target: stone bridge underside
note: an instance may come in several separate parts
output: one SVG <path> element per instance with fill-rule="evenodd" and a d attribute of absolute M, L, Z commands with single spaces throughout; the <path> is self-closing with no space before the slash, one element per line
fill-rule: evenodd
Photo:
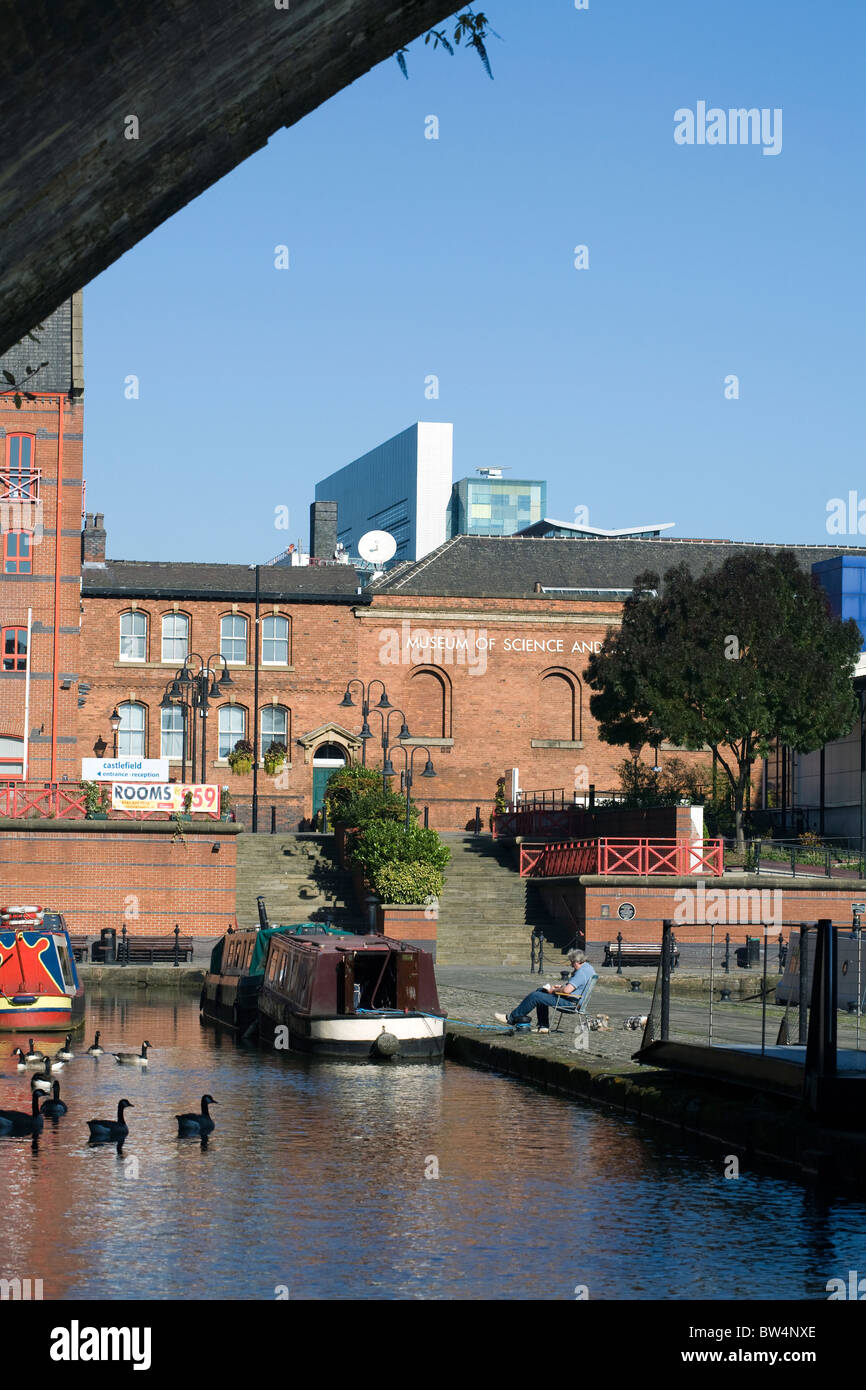
<path fill-rule="evenodd" d="M 269 0 L 15 0 L 4 6 L 0 60 L 0 128 L 3 132 L 0 187 L 0 355 L 65 300 L 176 211 L 265 144 L 276 129 L 290 125 L 455 10 L 441 0 L 290 0 L 286 9 Z M 130 115 L 138 119 L 139 139 L 126 139 Z"/>

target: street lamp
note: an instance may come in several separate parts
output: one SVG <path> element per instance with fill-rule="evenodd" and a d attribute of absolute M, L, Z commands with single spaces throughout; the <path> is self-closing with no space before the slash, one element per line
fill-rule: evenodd
<path fill-rule="evenodd" d="M 391 706 L 386 714 L 375 708 L 370 713 L 379 713 L 383 727 L 382 734 L 383 768 L 383 789 L 387 790 L 387 780 L 389 776 L 395 775 L 389 756 L 390 730 L 390 720 L 393 715 L 399 715 L 403 721 L 397 740 L 403 740 L 411 737 L 404 712 Z"/>
<path fill-rule="evenodd" d="M 121 722 L 121 718 L 116 706 L 115 706 L 110 716 L 109 721 L 111 729 L 113 733 L 113 755 L 116 760 L 118 754 L 118 733 Z"/>
<path fill-rule="evenodd" d="M 380 679 L 372 680 L 367 686 L 360 678 L 353 678 L 348 682 L 343 700 L 340 703 L 339 708 L 352 708 L 356 707 L 351 694 L 351 687 L 355 684 L 361 685 L 361 693 L 362 728 L 359 737 L 362 742 L 362 765 L 366 767 L 366 742 L 374 736 L 370 730 L 368 720 L 371 707 L 370 702 L 373 685 L 378 684 L 382 686 L 382 694 L 375 708 L 381 710 L 386 710 L 391 708 L 384 684 Z"/>
<path fill-rule="evenodd" d="M 414 757 L 417 752 L 424 752 L 428 757 L 423 771 L 420 775 L 424 778 L 434 778 L 436 774 L 428 747 L 417 745 L 410 750 L 402 746 L 395 750 L 403 753 L 405 762 L 404 783 L 406 794 L 406 805 L 405 828 L 409 831 L 410 823 L 411 789 L 414 778 Z M 389 757 L 384 770 L 384 776 L 397 776 Z"/>
<path fill-rule="evenodd" d="M 180 706 L 182 710 L 182 782 L 185 778 L 187 755 L 187 714 L 192 722 L 191 778 L 196 778 L 197 737 L 196 712 L 202 720 L 201 749 L 201 782 L 206 782 L 206 722 L 210 700 L 219 699 L 234 682 L 229 673 L 226 660 L 220 653 L 211 654 L 206 660 L 197 653 L 190 653 L 172 680 L 168 682 L 160 707 L 166 709 Z M 198 670 L 189 668 L 190 657 L 198 662 Z M 222 663 L 222 667 L 214 666 L 215 661 Z M 216 673 L 221 670 L 219 681 Z"/>

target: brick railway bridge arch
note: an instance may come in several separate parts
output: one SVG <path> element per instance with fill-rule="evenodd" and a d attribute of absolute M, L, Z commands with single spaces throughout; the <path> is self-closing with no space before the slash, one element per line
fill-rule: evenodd
<path fill-rule="evenodd" d="M 196 0 L 149 0 L 141 6 L 125 0 L 15 0 L 5 11 L 0 56 L 0 126 L 5 134 L 0 181 L 0 242 L 4 251 L 0 282 L 0 356 L 56 308 L 150 232 L 261 147 L 278 129 L 291 125 L 456 10 L 453 0 L 225 0 L 211 6 Z"/>

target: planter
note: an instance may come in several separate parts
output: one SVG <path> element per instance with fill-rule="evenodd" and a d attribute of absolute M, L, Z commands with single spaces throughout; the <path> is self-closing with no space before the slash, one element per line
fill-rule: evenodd
<path fill-rule="evenodd" d="M 344 870 L 350 869 L 350 865 L 347 858 L 347 839 L 350 834 L 354 833 L 355 828 L 349 827 L 344 824 L 338 824 L 335 831 L 335 845 L 338 862 Z"/>
<path fill-rule="evenodd" d="M 233 775 L 241 776 L 248 775 L 252 769 L 252 758 L 238 758 L 230 764 Z"/>
<path fill-rule="evenodd" d="M 86 814 L 85 819 L 92 820 L 105 820 L 109 819 L 108 813 L 104 811 L 98 811 Z"/>
<path fill-rule="evenodd" d="M 428 951 L 435 962 L 436 956 L 438 929 L 438 903 L 427 905 L 407 905 L 378 903 L 376 909 L 376 931 L 382 934 Z"/>

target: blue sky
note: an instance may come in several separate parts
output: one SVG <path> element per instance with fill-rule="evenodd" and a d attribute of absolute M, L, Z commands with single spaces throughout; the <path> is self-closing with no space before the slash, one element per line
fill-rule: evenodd
<path fill-rule="evenodd" d="M 314 482 L 419 419 L 454 421 L 455 478 L 489 465 L 548 480 L 548 513 L 568 520 L 581 504 L 602 527 L 674 520 L 677 535 L 826 543 L 827 501 L 866 487 L 863 459 L 863 61 L 866 9 L 859 0 L 734 0 L 712 7 L 685 0 L 593 0 L 580 12 L 570 0 L 485 0 L 484 10 L 504 41 L 491 40 L 492 83 L 473 54 L 410 48 L 408 83 L 390 59 L 287 131 L 129 252 L 85 290 L 87 509 L 105 511 L 110 557 L 250 562 L 267 559 L 307 533 Z M 776 157 L 755 146 L 678 146 L 673 139 L 675 110 L 698 104 L 783 109 L 783 143 Z M 274 269 L 276 246 L 289 246 L 290 269 Z M 574 269 L 574 247 L 589 247 L 589 269 Z M 727 375 L 739 376 L 739 400 L 724 399 Z M 428 375 L 439 376 L 439 400 L 424 399 Z M 439 140 L 424 139 L 428 115 L 439 117 Z M 274 528 L 279 506 L 290 508 L 289 531 Z M 139 399 L 125 399 L 124 382 L 139 377 Z"/>

